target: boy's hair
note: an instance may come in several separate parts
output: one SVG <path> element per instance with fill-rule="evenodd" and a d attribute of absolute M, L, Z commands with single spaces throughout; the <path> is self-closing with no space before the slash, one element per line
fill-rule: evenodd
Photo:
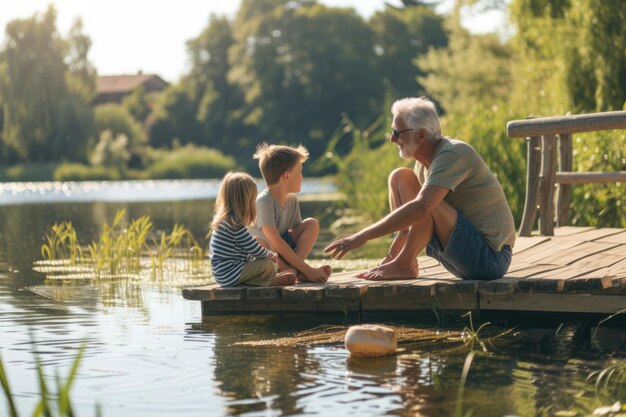
<path fill-rule="evenodd" d="M 265 181 L 268 186 L 273 185 L 279 182 L 280 178 L 284 172 L 292 170 L 300 160 L 301 163 L 308 159 L 309 153 L 307 149 L 301 144 L 296 148 L 288 146 L 278 145 L 269 145 L 264 142 L 258 146 L 253 158 L 259 160 L 259 167 Z"/>
<path fill-rule="evenodd" d="M 253 223 L 256 217 L 256 204 L 255 202 L 258 191 L 255 180 L 248 174 L 243 172 L 228 172 L 224 177 L 221 183 L 215 203 L 214 214 L 211 225 L 212 229 L 216 229 L 222 221 L 227 221 L 233 226 L 239 224 L 248 227 Z"/>

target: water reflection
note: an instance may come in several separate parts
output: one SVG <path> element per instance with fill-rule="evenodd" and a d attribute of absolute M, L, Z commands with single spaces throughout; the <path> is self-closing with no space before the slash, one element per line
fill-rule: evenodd
<path fill-rule="evenodd" d="M 160 202 L 110 202 L 0 205 L 0 349 L 21 411 L 32 411 L 38 400 L 32 351 L 39 352 L 51 382 L 55 373 L 65 376 L 83 342 L 88 346 L 73 392 L 77 415 L 93 415 L 95 403 L 103 404 L 104 416 L 156 416 L 180 414 L 186 416 L 275 415 L 448 416 L 453 414 L 461 371 L 470 347 L 459 338 L 464 323 L 454 323 L 444 330 L 406 313 L 405 321 L 376 321 L 407 330 L 397 356 L 363 360 L 349 357 L 339 338 L 318 344 L 297 342 L 305 332 L 340 332 L 352 324 L 340 316 L 302 315 L 254 315 L 201 317 L 199 303 L 184 301 L 178 289 L 150 279 L 78 280 L 62 284 L 32 270 L 32 262 L 41 258 L 40 247 L 43 234 L 53 222 L 72 221 L 83 244 L 97 237 L 104 221 L 110 222 L 119 209 L 125 208 L 128 221 L 148 214 L 158 230 L 169 230 L 177 223 L 187 226 L 200 241 L 206 234 L 212 200 Z M 481 334 L 487 351 L 478 350 L 467 379 L 462 409 L 482 417 L 520 416 L 591 415 L 596 406 L 612 404 L 617 398 L 609 392 L 597 399 L 590 374 L 624 357 L 626 331 L 603 325 L 596 331 L 597 318 L 592 321 L 572 320 L 563 324 L 532 320 L 511 330 L 510 324 L 488 326 Z M 332 222 L 336 206 L 320 201 L 302 203 L 303 216 L 317 216 L 325 229 Z M 294 340 L 292 344 L 249 345 L 240 343 L 282 338 Z M 332 238 L 327 230 L 318 243 L 317 250 Z M 6 410 L 4 399 L 0 398 L 0 415 Z"/>

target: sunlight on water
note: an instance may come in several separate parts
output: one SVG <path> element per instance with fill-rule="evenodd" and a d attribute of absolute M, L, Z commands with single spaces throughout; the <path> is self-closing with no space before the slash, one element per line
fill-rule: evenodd
<path fill-rule="evenodd" d="M 76 182 L 28 182 L 0 183 L 0 205 L 32 203 L 71 202 L 88 202 L 92 201 L 115 202 L 138 201 L 172 201 L 206 199 L 215 198 L 221 181 L 217 179 L 209 180 L 157 180 L 135 181 L 98 181 Z M 304 179 L 302 186 L 301 196 L 313 193 L 332 193 L 336 191 L 334 185 L 328 181 L 321 181 L 317 179 Z M 257 180 L 257 184 L 260 190 L 265 187 L 263 180 Z"/>

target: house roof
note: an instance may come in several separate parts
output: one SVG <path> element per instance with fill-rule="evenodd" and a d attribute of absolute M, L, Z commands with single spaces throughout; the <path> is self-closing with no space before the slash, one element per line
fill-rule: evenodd
<path fill-rule="evenodd" d="M 137 74 L 135 75 L 122 75 L 98 76 L 97 83 L 97 90 L 99 94 L 120 93 L 129 93 L 153 79 L 157 79 L 164 84 L 168 84 L 157 75 L 153 74 Z"/>

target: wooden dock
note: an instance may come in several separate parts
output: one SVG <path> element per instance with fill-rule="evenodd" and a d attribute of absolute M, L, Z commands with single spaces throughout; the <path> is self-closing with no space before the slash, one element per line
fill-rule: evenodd
<path fill-rule="evenodd" d="M 184 299 L 201 301 L 203 315 L 232 313 L 297 312 L 326 312 L 441 311 L 471 311 L 494 310 L 597 313 L 614 313 L 626 309 L 626 230 L 610 228 L 584 228 L 567 226 L 554 229 L 555 236 L 519 237 L 515 245 L 512 265 L 504 278 L 493 281 L 465 281 L 454 277 L 432 258 L 420 256 L 420 277 L 414 280 L 402 280 L 378 282 L 359 280 L 352 271 L 333 274 L 326 284 L 298 284 L 287 287 L 243 287 L 223 288 L 213 285 L 183 289 Z"/>

